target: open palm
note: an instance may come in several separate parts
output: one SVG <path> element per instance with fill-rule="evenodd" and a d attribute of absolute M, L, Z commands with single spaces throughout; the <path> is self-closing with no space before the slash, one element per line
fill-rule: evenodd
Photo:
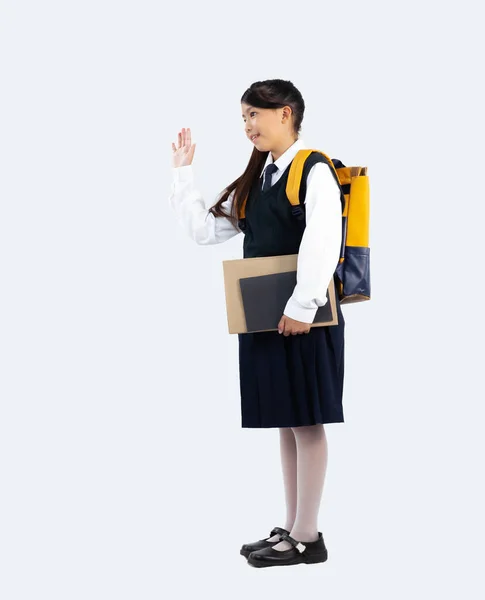
<path fill-rule="evenodd" d="M 172 158 L 174 167 L 179 167 L 189 165 L 192 163 L 196 145 L 191 143 L 191 135 L 190 128 L 182 128 L 181 132 L 178 133 L 178 147 L 172 142 L 172 147 L 173 153 Z"/>

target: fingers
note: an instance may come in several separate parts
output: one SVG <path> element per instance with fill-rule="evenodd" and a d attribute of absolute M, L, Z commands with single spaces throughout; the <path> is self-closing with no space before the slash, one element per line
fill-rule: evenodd
<path fill-rule="evenodd" d="M 278 331 L 280 334 L 284 332 L 284 324 L 285 320 L 284 315 L 283 315 L 280 320 L 277 327 Z"/>
<path fill-rule="evenodd" d="M 279 334 L 283 333 L 286 338 L 290 335 L 297 335 L 310 332 L 310 326 L 305 329 L 301 329 L 301 324 L 294 324 L 291 319 L 288 321 L 284 314 L 280 320 L 277 327 Z"/>
<path fill-rule="evenodd" d="M 298 328 L 294 328 L 290 325 L 285 325 L 284 330 L 283 332 L 285 336 L 294 335 L 308 334 L 310 333 L 310 329 L 306 330 L 299 330 Z"/>
<path fill-rule="evenodd" d="M 187 146 L 190 148 L 191 144 L 191 133 L 190 128 L 182 128 L 182 129 L 178 134 L 178 149 Z M 172 148 L 175 152 L 177 148 L 172 142 Z"/>
<path fill-rule="evenodd" d="M 185 146 L 185 139 L 186 137 L 185 128 L 182 128 L 180 132 L 179 130 L 178 137 L 178 147 L 179 149 Z"/>
<path fill-rule="evenodd" d="M 191 141 L 191 137 L 190 128 L 182 128 L 182 145 L 190 147 Z"/>

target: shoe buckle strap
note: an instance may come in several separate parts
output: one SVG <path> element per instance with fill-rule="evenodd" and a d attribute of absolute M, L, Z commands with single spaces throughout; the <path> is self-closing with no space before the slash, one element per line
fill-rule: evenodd
<path fill-rule="evenodd" d="M 275 535 L 277 534 L 281 536 L 287 534 L 286 530 L 283 529 L 279 527 L 274 527 L 270 533 L 270 536 L 266 539 L 269 539 Z"/>
<path fill-rule="evenodd" d="M 292 545 L 301 553 L 306 549 L 306 547 L 303 543 L 299 542 L 292 537 L 288 534 L 283 534 L 281 539 L 288 542 Z"/>

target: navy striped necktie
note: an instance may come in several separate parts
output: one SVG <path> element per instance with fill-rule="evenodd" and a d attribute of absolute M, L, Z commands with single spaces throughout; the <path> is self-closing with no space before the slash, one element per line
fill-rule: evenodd
<path fill-rule="evenodd" d="M 263 176 L 263 181 L 262 190 L 263 192 L 268 190 L 271 186 L 271 180 L 272 174 L 278 170 L 278 167 L 273 163 L 269 163 L 265 169 Z"/>

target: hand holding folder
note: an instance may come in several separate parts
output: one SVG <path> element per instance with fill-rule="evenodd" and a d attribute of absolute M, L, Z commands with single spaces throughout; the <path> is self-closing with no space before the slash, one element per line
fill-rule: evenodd
<path fill-rule="evenodd" d="M 297 264 L 297 254 L 279 256 L 231 260 L 223 262 L 226 303 L 229 333 L 244 333 L 276 330 L 287 302 L 292 294 L 296 284 Z M 316 311 L 312 327 L 338 324 L 335 287 L 333 277 L 327 291 L 327 303 Z"/>

